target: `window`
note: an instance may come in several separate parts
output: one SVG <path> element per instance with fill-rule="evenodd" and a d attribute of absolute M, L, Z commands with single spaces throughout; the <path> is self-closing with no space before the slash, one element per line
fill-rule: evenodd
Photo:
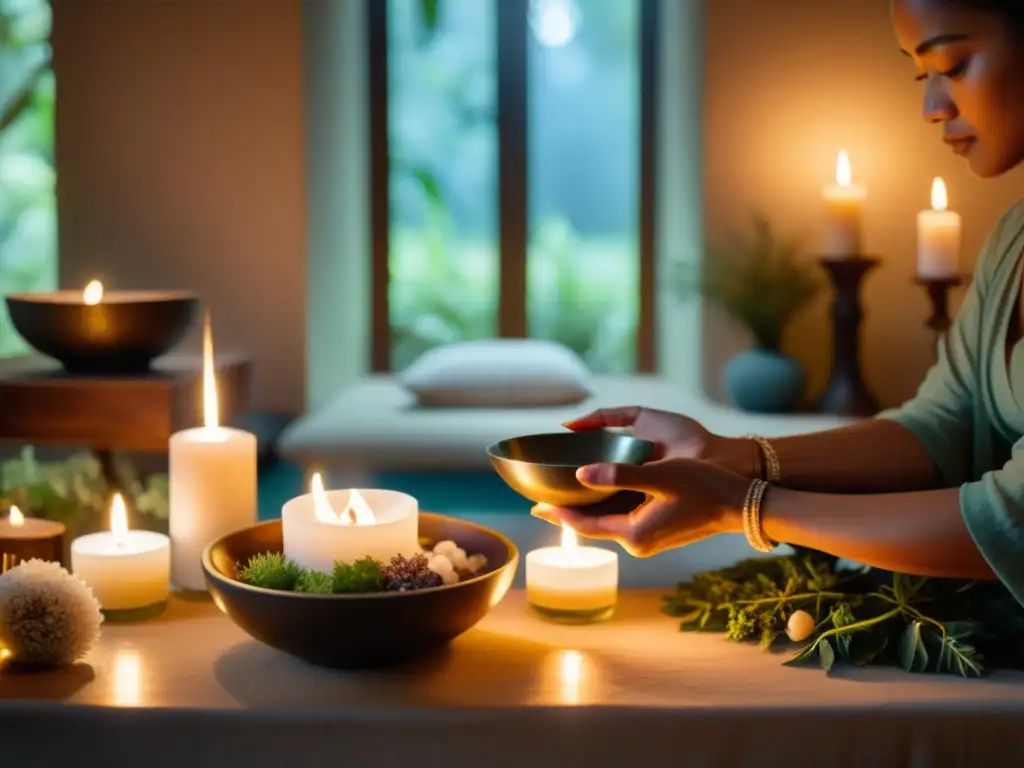
<path fill-rule="evenodd" d="M 373 367 L 377 371 L 399 370 L 434 345 L 473 338 L 530 336 L 560 341 L 578 352 L 595 372 L 653 371 L 653 173 L 655 0 L 384 0 L 370 3 L 370 114 L 374 332 Z"/>
<path fill-rule="evenodd" d="M 54 289 L 57 282 L 56 214 L 53 153 L 54 80 L 49 65 L 50 6 L 47 0 L 0 0 L 0 296 L 15 292 Z M 11 328 L 5 304 L 0 304 L 0 357 L 24 353 L 28 348 Z"/>

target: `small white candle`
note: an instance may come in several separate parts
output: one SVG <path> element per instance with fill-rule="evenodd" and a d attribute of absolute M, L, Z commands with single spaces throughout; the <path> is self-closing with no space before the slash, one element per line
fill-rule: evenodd
<path fill-rule="evenodd" d="M 17 506 L 12 505 L 7 516 L 0 519 L 0 555 L 5 556 L 9 568 L 18 562 L 34 558 L 59 562 L 63 559 L 65 526 L 60 522 L 25 516 Z"/>
<path fill-rule="evenodd" d="M 418 501 L 413 497 L 400 492 L 373 489 L 325 491 L 319 474 L 314 474 L 311 484 L 311 492 L 287 501 L 282 510 L 283 555 L 308 569 L 327 572 L 332 570 L 336 562 L 350 563 L 368 556 L 385 564 L 398 554 L 409 557 L 422 551 L 418 539 Z"/>
<path fill-rule="evenodd" d="M 852 184 L 852 171 L 847 151 L 841 150 L 837 158 L 836 175 L 836 184 L 825 188 L 823 193 L 826 205 L 826 216 L 823 255 L 833 258 L 847 258 L 862 254 L 863 209 L 866 197 L 865 188 Z"/>
<path fill-rule="evenodd" d="M 917 230 L 918 240 L 917 269 L 918 277 L 925 279 L 937 279 L 957 277 L 959 273 L 959 257 L 961 245 L 961 216 L 956 212 L 947 210 L 948 199 L 946 186 L 941 178 L 934 178 L 931 191 L 931 210 L 922 210 L 917 217 Z"/>
<path fill-rule="evenodd" d="M 90 586 L 104 611 L 119 611 L 136 610 L 164 604 L 168 598 L 170 581 L 170 542 L 167 536 L 154 532 L 129 530 L 124 502 L 120 494 L 115 494 L 111 506 L 110 531 L 85 535 L 75 539 L 71 546 L 71 560 L 72 572 Z"/>
<path fill-rule="evenodd" d="M 207 589 L 201 562 L 203 550 L 216 538 L 255 523 L 257 518 L 257 442 L 254 435 L 246 431 L 219 426 L 219 417 L 210 323 L 208 313 L 204 322 L 203 384 L 204 426 L 180 431 L 171 436 L 169 447 L 169 473 L 170 495 L 169 531 L 172 544 L 172 579 L 174 584 L 187 590 L 200 591 Z"/>
<path fill-rule="evenodd" d="M 570 527 L 562 525 L 561 546 L 536 549 L 528 553 L 526 559 L 526 585 L 528 601 L 533 607 L 552 617 L 562 616 L 566 618 L 576 615 L 603 618 L 611 614 L 617 599 L 618 577 L 618 555 L 612 551 L 594 547 L 582 547 L 578 545 L 575 533 Z"/>

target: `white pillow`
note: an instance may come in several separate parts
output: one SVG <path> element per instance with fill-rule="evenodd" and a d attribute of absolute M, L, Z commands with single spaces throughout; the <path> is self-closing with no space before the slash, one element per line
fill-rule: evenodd
<path fill-rule="evenodd" d="M 461 342 L 434 348 L 426 352 L 397 377 L 400 384 L 415 394 L 421 406 L 438 407 L 493 407 L 497 408 L 564 405 L 580 403 L 591 395 L 588 384 L 590 373 L 581 358 L 565 345 L 541 339 L 494 339 Z"/>

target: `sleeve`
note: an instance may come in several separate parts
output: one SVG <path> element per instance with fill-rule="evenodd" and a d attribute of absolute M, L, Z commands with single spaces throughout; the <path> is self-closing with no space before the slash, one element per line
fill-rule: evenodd
<path fill-rule="evenodd" d="M 998 231 L 985 246 L 964 301 L 951 327 L 939 344 L 938 361 L 928 372 L 915 397 L 897 408 L 881 413 L 878 417 L 898 422 L 915 434 L 935 465 L 944 487 L 955 487 L 970 479 L 972 473 L 973 411 L 978 378 L 978 352 L 980 341 L 984 298 L 991 269 L 989 265 L 995 254 Z"/>
<path fill-rule="evenodd" d="M 1024 438 L 1014 446 L 1011 459 L 1002 468 L 984 474 L 980 480 L 963 485 L 960 490 L 960 503 L 964 521 L 978 548 L 996 575 L 1020 603 L 1024 606 Z"/>

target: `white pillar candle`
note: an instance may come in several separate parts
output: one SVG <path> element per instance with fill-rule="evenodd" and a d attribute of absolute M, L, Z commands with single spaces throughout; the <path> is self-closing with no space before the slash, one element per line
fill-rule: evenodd
<path fill-rule="evenodd" d="M 200 591 L 206 588 L 201 562 L 203 551 L 212 541 L 235 530 L 254 524 L 257 519 L 257 442 L 254 435 L 246 431 L 219 426 L 219 418 L 210 324 L 208 314 L 204 323 L 203 385 L 204 426 L 180 431 L 171 436 L 169 447 L 169 473 L 170 495 L 169 531 L 172 544 L 172 578 L 174 585 L 187 590 Z"/>
<path fill-rule="evenodd" d="M 598 619 L 608 617 L 613 610 L 617 599 L 618 577 L 618 557 L 615 552 L 595 547 L 582 547 L 577 544 L 575 532 L 563 524 L 561 546 L 541 548 L 528 553 L 526 559 L 526 584 L 528 603 L 549 617 L 570 620 L 574 617 Z"/>
<path fill-rule="evenodd" d="M 75 539 L 71 546 L 71 568 L 73 573 L 91 587 L 104 612 L 132 611 L 161 606 L 167 601 L 170 583 L 170 542 L 167 536 L 154 532 L 129 530 L 124 502 L 120 494 L 115 494 L 111 507 L 110 531 L 85 535 Z"/>
<path fill-rule="evenodd" d="M 823 255 L 833 258 L 846 258 L 863 254 L 862 242 L 863 210 L 866 197 L 865 188 L 852 184 L 852 170 L 847 152 L 843 150 L 838 154 L 836 172 L 836 184 L 825 188 L 823 192 L 826 206 L 826 217 L 823 250 Z"/>
<path fill-rule="evenodd" d="M 368 489 L 340 490 L 325 492 L 319 474 L 313 475 L 311 492 L 287 501 L 282 510 L 283 553 L 285 557 L 308 569 L 330 573 L 336 562 L 352 563 L 368 556 L 385 564 L 398 553 L 407 557 L 421 552 L 418 536 L 418 502 L 414 497 L 395 491 Z"/>
<path fill-rule="evenodd" d="M 917 274 L 920 279 L 937 279 L 959 277 L 959 257 L 961 245 L 961 216 L 956 212 L 947 210 L 948 200 L 946 186 L 941 178 L 934 178 L 931 193 L 932 209 L 919 212 L 917 219 L 918 250 L 917 255 Z"/>

